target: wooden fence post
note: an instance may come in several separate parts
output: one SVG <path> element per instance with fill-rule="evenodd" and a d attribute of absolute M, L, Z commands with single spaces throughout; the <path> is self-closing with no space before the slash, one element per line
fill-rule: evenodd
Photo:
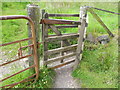
<path fill-rule="evenodd" d="M 48 50 L 48 44 L 45 40 L 46 37 L 47 39 L 48 35 L 48 24 L 42 24 L 42 34 L 43 38 L 42 36 L 43 40 L 42 38 L 43 42 L 43 56 L 44 64 L 47 68 L 47 64 L 46 66 L 45 61 L 47 61 L 48 57 L 48 55 L 44 53 Z M 45 10 L 42 10 L 42 19 L 47 18 L 48 18 L 48 13 L 45 13 Z"/>
<path fill-rule="evenodd" d="M 80 16 L 81 25 L 78 25 L 79 33 L 78 44 L 76 52 L 76 58 L 74 67 L 74 71 L 76 69 L 79 63 L 82 58 L 82 53 L 84 45 L 84 41 L 86 36 L 86 26 L 87 28 L 86 24 L 87 25 L 86 21 L 87 15 L 87 11 L 86 7 L 80 7 L 80 14 L 79 18 Z"/>
<path fill-rule="evenodd" d="M 28 16 L 33 20 L 35 28 L 36 40 L 37 44 L 40 40 L 40 26 L 39 21 L 40 23 L 40 16 L 41 18 L 40 13 L 40 7 L 38 5 L 30 4 L 26 6 L 28 7 L 27 8 Z M 28 59 L 29 65 L 30 66 L 34 64 L 34 62 L 33 57 L 29 57 Z M 31 28 L 28 22 L 28 31 L 29 37 L 32 37 Z M 38 48 L 37 51 L 38 56 L 37 54 L 38 57 L 38 61 L 40 58 L 40 52 Z M 29 54 L 33 54 L 33 49 L 32 51 L 29 47 Z M 28 45 L 32 44 L 32 41 L 27 42 L 30 44 Z M 35 72 L 34 68 L 30 69 L 34 72 Z M 38 62 L 38 67 L 39 65 L 39 60 Z M 37 47 L 38 47 L 38 46 L 37 45 Z"/>

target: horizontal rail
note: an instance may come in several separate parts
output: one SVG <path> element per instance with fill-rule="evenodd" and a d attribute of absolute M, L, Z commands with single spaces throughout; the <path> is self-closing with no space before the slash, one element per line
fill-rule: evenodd
<path fill-rule="evenodd" d="M 53 69 L 58 68 L 71 63 L 76 61 L 75 60 L 75 59 L 72 60 L 67 62 L 59 65 L 57 65 L 53 67 L 49 67 L 49 69 Z"/>
<path fill-rule="evenodd" d="M 69 57 L 71 57 L 77 54 L 75 53 L 71 53 L 73 54 L 69 54 L 62 56 L 61 56 L 54 58 L 48 59 L 48 61 L 45 61 L 45 64 L 49 64 L 53 62 L 59 61 Z"/>
<path fill-rule="evenodd" d="M 57 19 L 42 19 L 40 23 L 41 25 L 42 23 L 49 24 L 73 24 L 80 25 L 82 23 L 79 21 L 75 21 L 69 20 Z"/>
<path fill-rule="evenodd" d="M 79 14 L 48 14 L 49 17 L 79 17 Z"/>
<path fill-rule="evenodd" d="M 56 26 L 56 28 L 77 28 L 79 26 L 77 25 L 68 25 L 64 26 L 60 25 L 62 26 Z"/>
<path fill-rule="evenodd" d="M 4 88 L 10 86 L 12 86 L 9 88 L 13 87 L 18 84 L 21 83 L 29 81 L 29 80 L 26 80 L 33 77 L 37 74 L 36 73 L 28 77 L 23 80 L 16 83 L 11 84 L 0 87 L 0 88 Z M 35 79 L 30 79 L 30 80 L 34 80 Z"/>
<path fill-rule="evenodd" d="M 12 44 L 17 43 L 24 41 L 26 41 L 32 39 L 32 36 L 31 38 L 27 38 L 25 39 L 19 40 L 12 42 L 4 44 L 0 44 L 0 46 L 4 46 Z"/>
<path fill-rule="evenodd" d="M 11 63 L 19 60 L 25 58 L 32 56 L 32 54 L 28 55 L 27 55 L 14 60 L 1 64 L 0 67 L 6 65 L 6 64 L 10 64 Z"/>
<path fill-rule="evenodd" d="M 31 18 L 27 17 L 29 16 L 21 15 L 12 15 L 8 16 L 0 16 L 0 20 L 4 20 L 17 19 L 26 19 L 30 22 L 32 22 Z"/>
<path fill-rule="evenodd" d="M 36 79 L 31 79 L 27 80 L 19 83 L 29 82 L 34 80 Z M 15 86 L 15 85 L 11 86 L 8 88 L 11 88 Z M 17 85 L 17 84 L 16 83 L 16 85 Z"/>
<path fill-rule="evenodd" d="M 54 26 L 57 28 L 78 28 L 78 25 L 57 25 L 59 26 Z M 51 29 L 50 26 L 49 29 Z"/>
<path fill-rule="evenodd" d="M 79 37 L 79 34 L 70 34 L 68 35 L 55 36 L 46 38 L 44 39 L 48 42 L 49 42 L 57 40 L 60 40 L 58 41 L 68 39 L 75 38 Z"/>
<path fill-rule="evenodd" d="M 48 37 L 59 36 L 55 34 L 50 34 L 52 35 L 48 35 Z M 69 35 L 69 33 L 64 33 L 61 35 Z M 77 34 L 75 33 L 70 33 L 73 34 Z M 78 34 L 79 34 L 79 33 L 78 32 Z"/>
<path fill-rule="evenodd" d="M 49 55 L 63 51 L 65 51 L 77 48 L 77 45 L 79 44 L 75 44 L 75 45 L 68 46 L 59 48 L 46 51 L 45 54 Z"/>
<path fill-rule="evenodd" d="M 29 45 L 20 47 L 19 49 L 27 48 L 28 47 L 32 47 L 34 45 L 32 44 Z"/>
<path fill-rule="evenodd" d="M 34 46 L 35 45 L 31 44 L 29 45 L 20 47 L 19 49 L 21 49 Z M 37 45 L 43 44 L 43 42 L 38 42 Z M 38 46 L 38 48 L 39 48 L 39 47 Z"/>
<path fill-rule="evenodd" d="M 1 83 L 3 81 L 16 75 L 27 70 L 36 66 L 37 65 L 33 65 L 29 67 L 18 72 L 5 78 L 1 80 L 0 81 Z"/>

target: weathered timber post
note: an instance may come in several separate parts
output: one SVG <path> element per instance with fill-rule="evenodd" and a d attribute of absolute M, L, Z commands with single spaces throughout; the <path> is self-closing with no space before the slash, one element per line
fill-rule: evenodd
<path fill-rule="evenodd" d="M 40 23 L 39 25 L 40 21 L 40 16 L 41 18 L 40 13 L 40 7 L 37 5 L 36 5 L 31 4 L 27 5 L 28 16 L 33 20 L 35 28 L 36 39 L 36 43 L 38 43 L 40 40 L 40 31 L 41 27 L 40 29 Z M 34 63 L 33 57 L 29 57 L 28 62 L 29 62 L 29 66 L 33 65 Z M 30 38 L 32 35 L 31 28 L 28 22 L 28 33 Z M 40 59 L 40 52 L 38 48 L 38 44 L 37 47 L 37 53 L 38 59 Z M 29 47 L 29 54 L 33 54 L 33 49 L 32 51 Z M 30 44 L 28 45 L 32 44 L 32 41 L 27 42 Z M 31 71 L 35 72 L 34 68 L 32 68 Z M 39 65 L 39 61 L 38 62 L 38 67 Z"/>
<path fill-rule="evenodd" d="M 76 58 L 75 62 L 74 69 L 76 69 L 79 63 L 82 58 L 82 54 L 84 46 L 84 42 L 86 35 L 86 29 L 87 25 L 86 21 L 87 15 L 87 9 L 85 6 L 81 7 L 80 8 L 80 16 L 79 14 L 81 25 L 78 25 L 79 33 L 78 44 L 76 52 Z"/>
<path fill-rule="evenodd" d="M 48 35 L 48 24 L 44 24 L 43 22 L 42 27 L 42 33 L 43 47 L 43 56 L 44 64 L 47 68 L 47 64 L 46 66 L 45 61 L 47 61 L 48 57 L 48 55 L 44 52 L 48 51 L 48 44 L 45 40 L 46 37 L 47 39 Z M 42 10 L 42 19 L 47 18 L 48 18 L 48 13 L 45 13 L 45 10 Z"/>
<path fill-rule="evenodd" d="M 42 22 L 42 41 L 44 41 L 44 24 Z M 45 9 L 42 9 L 42 19 L 44 19 Z"/>

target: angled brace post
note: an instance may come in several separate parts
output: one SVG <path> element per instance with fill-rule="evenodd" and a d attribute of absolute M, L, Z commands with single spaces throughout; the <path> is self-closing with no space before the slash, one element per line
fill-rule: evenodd
<path fill-rule="evenodd" d="M 88 10 L 93 16 L 103 27 L 107 32 L 109 35 L 109 36 L 114 37 L 114 36 L 107 26 L 105 25 L 101 19 L 92 9 L 93 8 L 88 8 Z"/>

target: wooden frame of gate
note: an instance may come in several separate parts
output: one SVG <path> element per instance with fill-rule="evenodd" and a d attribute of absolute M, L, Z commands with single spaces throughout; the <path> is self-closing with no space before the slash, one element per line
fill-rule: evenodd
<path fill-rule="evenodd" d="M 79 21 L 66 20 L 56 19 L 47 19 L 50 17 L 79 17 L 79 14 L 49 14 L 44 11 L 46 10 L 42 10 L 42 18 L 41 22 L 42 26 L 42 39 L 44 43 L 43 44 L 43 53 L 44 65 L 46 65 L 57 61 L 61 61 L 61 64 L 51 67 L 49 67 L 47 68 L 53 69 L 58 68 L 62 66 L 66 65 L 75 61 L 75 57 L 74 59 L 67 62 L 63 62 L 65 61 L 63 59 L 71 57 L 76 55 L 76 49 L 78 45 L 79 44 L 70 45 L 70 44 L 67 39 L 76 38 L 80 37 L 79 36 L 79 34 L 78 33 L 64 34 L 63 34 L 57 29 L 62 28 L 77 28 L 79 24 L 80 26 L 81 24 L 81 22 Z M 53 42 L 55 41 L 61 41 L 61 47 L 56 49 L 48 50 L 48 43 Z M 53 54 L 56 53 L 60 53 L 60 56 L 53 58 L 48 59 L 48 56 Z M 52 30 L 56 35 L 48 35 L 48 29 L 51 28 Z M 64 55 L 64 51 L 65 52 L 71 50 L 75 50 L 75 52 L 68 54 Z M 54 24 L 68 24 L 66 25 L 61 25 L 57 26 L 59 25 L 55 26 Z"/>
<path fill-rule="evenodd" d="M 18 53 L 18 57 L 19 56 L 17 59 L 4 63 L 0 65 L 0 67 L 14 62 L 19 60 L 25 58 L 33 56 L 34 58 L 34 64 L 30 66 L 29 67 L 22 70 L 16 73 L 14 73 L 14 74 L 7 77 L 1 80 L 0 81 L 1 82 L 2 82 L 12 77 L 25 71 L 32 68 L 35 68 L 35 73 L 32 75 L 21 81 L 11 84 L 0 87 L 3 88 L 8 87 L 6 88 L 10 87 L 9 88 L 13 87 L 18 84 L 21 83 L 29 81 L 32 81 L 36 79 L 37 81 L 39 74 L 38 61 L 37 50 L 37 46 L 35 34 L 34 25 L 33 21 L 31 20 L 32 19 L 26 16 L 20 15 L 15 15 L 13 16 L 0 16 L 0 20 L 6 20 L 21 19 L 25 19 L 29 21 L 31 27 L 32 37 L 31 37 L 24 39 L 8 43 L 4 44 L 1 44 L 0 47 L 3 46 L 5 46 L 13 44 L 18 43 L 18 44 L 24 41 L 32 40 L 32 44 L 27 46 L 21 47 L 21 45 Z M 24 56 L 23 56 L 21 52 L 22 48 L 26 48 L 27 47 L 31 47 L 33 50 L 33 54 L 28 55 Z M 35 79 L 31 78 L 34 77 L 35 77 Z"/>

